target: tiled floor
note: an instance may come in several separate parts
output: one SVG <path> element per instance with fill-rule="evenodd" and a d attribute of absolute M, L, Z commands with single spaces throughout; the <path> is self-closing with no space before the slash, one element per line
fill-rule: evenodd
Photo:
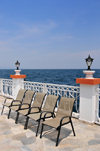
<path fill-rule="evenodd" d="M 37 124 L 33 122 L 35 121 L 30 121 L 29 124 L 29 129 L 25 130 L 24 129 L 25 118 L 22 116 L 20 116 L 18 124 L 15 124 L 15 119 L 16 115 L 15 112 L 13 112 L 11 113 L 11 117 L 12 118 L 8 119 L 7 118 L 8 109 L 6 107 L 3 115 L 0 115 L 0 151 L 100 151 L 100 126 L 96 125 L 90 125 L 82 122 L 76 119 L 72 119 L 73 121 L 74 126 L 76 134 L 75 138 L 71 130 L 70 124 L 63 127 L 61 131 L 59 146 L 57 147 L 55 147 L 56 137 L 57 132 L 53 129 L 52 131 L 49 127 L 46 127 L 46 131 L 44 134 L 42 139 L 39 138 L 39 134 L 38 137 L 35 137 L 36 125 Z M 3 98 L 0 98 L 0 112 L 2 107 Z"/>

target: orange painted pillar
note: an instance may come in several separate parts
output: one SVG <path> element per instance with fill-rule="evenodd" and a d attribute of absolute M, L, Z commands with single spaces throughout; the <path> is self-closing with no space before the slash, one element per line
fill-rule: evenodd
<path fill-rule="evenodd" d="M 92 123 L 94 123 L 97 119 L 98 105 L 98 101 L 96 95 L 97 97 L 97 88 L 99 88 L 100 80 L 100 78 L 77 78 L 76 81 L 76 83 L 80 84 L 80 120 L 85 121 Z"/>
<path fill-rule="evenodd" d="M 10 75 L 10 79 L 11 77 L 13 81 L 12 92 L 13 97 L 15 100 L 18 93 L 19 89 L 23 88 L 22 89 L 24 88 L 24 80 L 26 77 L 26 75 L 22 75 L 20 74 L 20 70 L 15 70 L 16 74 L 14 75 Z"/>

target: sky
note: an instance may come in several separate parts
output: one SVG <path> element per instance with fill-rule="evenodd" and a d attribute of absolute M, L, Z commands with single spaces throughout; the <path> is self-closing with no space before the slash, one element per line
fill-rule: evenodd
<path fill-rule="evenodd" d="M 10 69 L 15 68 L 15 63 L 17 60 L 21 63 L 20 68 L 25 69 L 83 69 L 87 68 L 85 60 L 89 54 L 94 60 L 91 68 L 95 69 L 100 69 L 100 9 L 100 0 L 0 0 L 0 69 Z"/>

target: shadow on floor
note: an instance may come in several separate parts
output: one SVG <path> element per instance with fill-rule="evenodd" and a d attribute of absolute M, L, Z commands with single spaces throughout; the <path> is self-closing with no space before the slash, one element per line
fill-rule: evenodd
<path fill-rule="evenodd" d="M 57 134 L 57 133 L 56 129 L 52 128 L 48 126 L 44 126 L 43 137 L 44 137 L 54 142 L 56 142 Z M 59 141 L 60 144 L 60 141 L 67 137 L 71 134 L 72 130 L 70 129 L 68 129 L 64 127 L 62 127 L 61 130 Z M 37 122 L 31 119 L 30 118 L 28 125 L 28 130 L 29 128 L 32 132 L 36 133 L 37 127 Z M 18 124 L 24 125 L 23 126 L 24 129 L 25 120 L 26 122 L 26 117 L 20 114 L 18 122 Z M 12 110 L 10 117 L 10 118 L 14 120 L 14 123 L 16 118 L 17 113 L 13 111 Z M 40 134 L 41 126 L 40 127 L 38 135 Z M 6 113 L 3 114 L 8 115 L 7 111 Z"/>
<path fill-rule="evenodd" d="M 57 136 L 58 132 L 57 130 L 48 126 L 44 126 L 44 129 L 42 137 L 44 137 L 56 143 Z M 67 128 L 63 127 L 61 129 L 59 140 L 59 144 L 61 140 L 62 142 L 62 140 L 70 135 L 72 131 Z"/>

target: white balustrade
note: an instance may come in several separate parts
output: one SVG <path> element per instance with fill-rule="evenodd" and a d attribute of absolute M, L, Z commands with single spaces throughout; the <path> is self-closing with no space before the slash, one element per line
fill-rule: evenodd
<path fill-rule="evenodd" d="M 73 116 L 78 117 L 79 117 L 79 112 L 80 112 L 79 110 L 80 106 L 79 108 L 80 98 L 80 87 L 77 86 L 63 85 L 56 84 L 46 83 L 33 82 L 27 81 L 22 81 L 21 86 L 21 88 L 29 89 L 34 91 L 47 93 L 49 94 L 62 96 L 72 98 L 70 97 L 75 98 L 74 111 L 74 112 Z M 13 80 L 9 79 L 0 79 L 0 93 L 1 95 L 13 97 L 12 95 L 13 93 Z M 96 111 L 97 115 L 95 123 L 100 124 L 100 88 L 96 88 L 96 99 L 97 101 L 95 113 Z"/>
<path fill-rule="evenodd" d="M 8 96 L 12 96 L 12 80 L 10 79 L 0 79 L 0 94 L 3 95 Z"/>
<path fill-rule="evenodd" d="M 64 96 L 65 97 L 69 97 L 69 98 L 71 97 L 75 98 L 74 111 L 74 112 L 79 113 L 79 100 L 80 92 L 80 88 L 76 86 L 62 85 L 57 84 L 43 83 L 35 82 L 25 81 L 20 84 L 23 85 L 23 88 L 28 89 L 39 92 L 42 92 L 54 95 Z M 8 96 L 12 96 L 13 92 L 13 80 L 9 79 L 0 79 L 0 94 L 3 95 Z"/>
<path fill-rule="evenodd" d="M 27 89 L 34 90 L 32 91 L 45 92 L 43 91 L 44 85 L 44 83 L 33 82 L 25 81 L 24 82 L 24 88 Z"/>
<path fill-rule="evenodd" d="M 97 106 L 96 104 L 97 108 L 96 106 L 97 112 L 96 110 L 97 114 L 97 119 L 96 123 L 99 124 L 100 124 L 100 88 L 97 88 L 97 97 L 96 95 L 97 102 Z"/>
<path fill-rule="evenodd" d="M 62 85 L 56 84 L 44 83 L 34 82 L 24 81 L 24 88 L 26 89 L 30 89 L 34 91 L 44 92 L 50 94 L 54 95 L 58 95 L 66 97 L 73 97 L 75 98 L 74 111 L 78 113 L 79 111 L 79 102 L 80 88 L 76 86 Z"/>

